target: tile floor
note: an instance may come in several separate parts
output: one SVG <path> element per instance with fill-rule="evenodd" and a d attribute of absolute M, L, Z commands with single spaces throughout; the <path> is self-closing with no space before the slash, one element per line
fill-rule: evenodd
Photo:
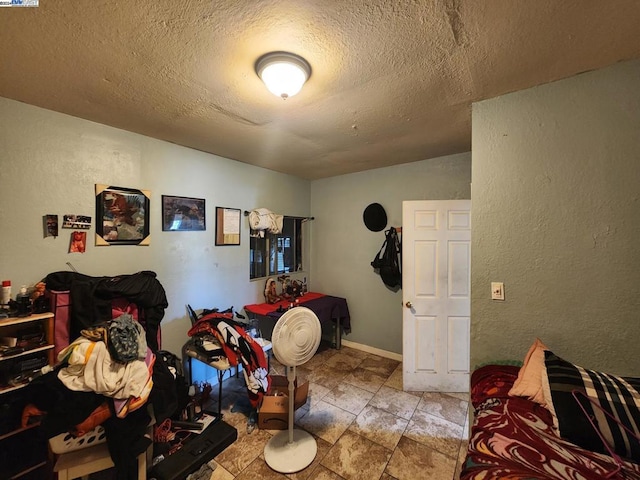
<path fill-rule="evenodd" d="M 296 427 L 306 430 L 317 439 L 318 454 L 310 466 L 296 474 L 284 475 L 271 470 L 265 462 L 263 452 L 266 442 L 278 431 L 257 430 L 247 433 L 249 407 L 243 377 L 224 380 L 222 406 L 225 421 L 238 429 L 238 440 L 214 459 L 218 465 L 210 480 L 290 479 L 295 480 L 413 480 L 426 479 L 447 480 L 459 477 L 460 466 L 466 451 L 468 394 L 402 392 L 402 363 L 347 347 L 337 350 L 322 346 L 313 359 L 297 370 L 298 376 L 311 382 L 308 403 L 296 411 Z M 271 357 L 271 374 L 284 374 L 284 367 Z"/>

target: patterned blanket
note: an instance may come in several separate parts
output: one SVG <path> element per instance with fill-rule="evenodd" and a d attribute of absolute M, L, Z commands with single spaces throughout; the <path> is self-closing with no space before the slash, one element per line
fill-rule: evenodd
<path fill-rule="evenodd" d="M 475 418 L 472 428 L 467 455 L 459 480 L 485 480 L 494 479 L 527 480 L 537 479 L 544 480 L 600 480 L 606 478 L 621 480 L 640 480 L 640 465 L 627 461 L 619 465 L 609 456 L 584 449 L 559 437 L 553 429 L 553 419 L 550 412 L 536 403 L 520 397 L 509 397 L 508 392 L 518 375 L 518 367 L 491 365 L 474 370 L 471 381 L 471 401 L 475 411 Z"/>

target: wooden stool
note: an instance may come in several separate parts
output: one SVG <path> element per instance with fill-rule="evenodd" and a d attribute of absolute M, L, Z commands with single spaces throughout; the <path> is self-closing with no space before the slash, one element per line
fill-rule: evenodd
<path fill-rule="evenodd" d="M 59 455 L 54 467 L 54 472 L 58 472 L 58 480 L 69 480 L 77 478 L 88 478 L 89 474 L 112 468 L 114 464 L 109 453 L 106 442 L 101 444 Z M 146 480 L 147 460 L 147 450 L 138 456 L 138 480 Z"/>

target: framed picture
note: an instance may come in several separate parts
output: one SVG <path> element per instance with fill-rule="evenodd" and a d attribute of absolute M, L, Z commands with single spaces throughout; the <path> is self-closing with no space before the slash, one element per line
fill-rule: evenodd
<path fill-rule="evenodd" d="M 149 230 L 149 214 L 150 192 L 143 190 L 102 185 L 96 185 L 96 245 L 149 245 L 150 241 Z"/>
<path fill-rule="evenodd" d="M 241 210 L 239 209 L 220 207 L 216 207 L 216 221 L 215 246 L 233 245 L 240 245 L 240 218 Z"/>
<path fill-rule="evenodd" d="M 206 230 L 205 205 L 205 199 L 185 197 L 162 195 L 162 231 L 201 231 Z"/>

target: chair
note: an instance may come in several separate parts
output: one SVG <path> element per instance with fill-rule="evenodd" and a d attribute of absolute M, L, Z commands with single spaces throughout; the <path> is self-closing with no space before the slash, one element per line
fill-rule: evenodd
<path fill-rule="evenodd" d="M 218 420 L 222 418 L 221 406 L 222 396 L 222 383 L 224 378 L 225 372 L 233 368 L 230 364 L 228 359 L 223 356 L 222 348 L 220 348 L 221 356 L 214 356 L 215 360 L 205 356 L 196 348 L 194 339 L 190 338 L 182 347 L 183 370 L 189 385 L 193 384 L 192 367 L 192 360 L 195 359 L 215 369 L 217 373 L 218 387 L 218 408 L 216 413 Z M 272 349 L 272 345 L 270 341 L 259 338 L 255 339 L 262 348 L 267 360 L 267 369 L 270 370 L 270 354 Z M 198 316 L 193 308 L 188 303 L 186 307 L 192 326 L 198 321 Z M 236 378 L 239 374 L 240 364 L 235 366 Z M 235 312 L 235 316 L 241 319 L 246 318 Z"/>
<path fill-rule="evenodd" d="M 192 326 L 195 325 L 198 319 L 198 316 L 192 307 L 188 304 L 186 306 L 189 318 Z"/>
<path fill-rule="evenodd" d="M 50 450 L 56 457 L 53 471 L 58 473 L 58 480 L 69 480 L 77 478 L 88 479 L 90 474 L 106 470 L 115 466 L 111 458 L 106 441 L 106 435 L 103 426 L 99 425 L 81 437 L 76 438 L 69 434 L 62 434 L 49 439 Z M 151 464 L 153 457 L 153 441 L 148 448 L 137 456 L 138 465 L 137 480 L 146 480 L 147 465 Z M 153 428 L 156 421 L 150 409 L 151 419 L 146 431 L 145 436 L 153 439 Z"/>

